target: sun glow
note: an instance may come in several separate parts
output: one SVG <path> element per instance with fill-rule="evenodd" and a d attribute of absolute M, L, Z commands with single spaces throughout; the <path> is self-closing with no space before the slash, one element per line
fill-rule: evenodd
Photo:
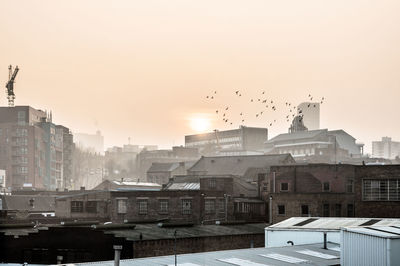
<path fill-rule="evenodd" d="M 190 119 L 190 127 L 195 131 L 201 133 L 199 132 L 204 132 L 209 131 L 211 127 L 211 120 L 205 117 L 193 117 L 191 118 Z"/>

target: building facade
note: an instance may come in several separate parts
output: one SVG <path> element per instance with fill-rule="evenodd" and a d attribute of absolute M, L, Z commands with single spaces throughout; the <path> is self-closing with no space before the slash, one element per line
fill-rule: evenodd
<path fill-rule="evenodd" d="M 269 215 L 272 219 L 272 223 L 276 223 L 291 217 L 354 217 L 377 218 L 400 218 L 400 191 L 399 187 L 400 165 L 384 165 L 374 166 L 370 165 L 322 164 L 309 164 L 307 165 L 285 166 L 272 167 L 271 172 L 265 180 L 260 183 L 264 200 L 269 203 Z"/>
<path fill-rule="evenodd" d="M 8 188 L 16 189 L 26 187 L 53 189 L 60 188 L 64 188 L 63 167 L 69 162 L 63 161 L 64 143 L 63 131 L 52 122 L 52 114 L 41 110 L 37 110 L 29 106 L 17 106 L 15 107 L 0 107 L 0 169 L 5 169 L 7 178 L 6 182 Z"/>
<path fill-rule="evenodd" d="M 363 144 L 357 143 L 355 138 L 342 130 L 332 130 L 323 129 L 319 130 L 314 130 L 296 131 L 292 133 L 287 133 L 281 134 L 265 142 L 265 154 L 276 154 L 289 153 L 294 157 L 297 162 L 322 163 L 333 163 L 346 162 L 362 158 L 363 154 Z"/>
<path fill-rule="evenodd" d="M 234 130 L 216 131 L 209 133 L 190 135 L 185 136 L 185 147 L 190 147 L 199 149 L 200 154 L 209 156 L 214 155 L 239 155 L 262 154 L 263 147 L 263 143 L 268 140 L 268 128 L 259 128 L 240 126 L 240 128 Z"/>

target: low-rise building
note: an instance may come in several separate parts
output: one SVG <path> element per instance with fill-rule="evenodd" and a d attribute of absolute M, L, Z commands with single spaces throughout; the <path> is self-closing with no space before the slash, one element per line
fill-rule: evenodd
<path fill-rule="evenodd" d="M 160 163 L 154 162 L 151 166 L 147 172 L 147 181 L 157 183 L 162 185 L 168 183 L 169 179 L 177 175 L 186 175 L 187 171 L 187 169 L 191 167 L 196 162 L 182 162 L 164 163 Z"/>
<path fill-rule="evenodd" d="M 322 163 L 337 163 L 342 162 L 344 163 L 355 158 L 361 158 L 363 154 L 363 144 L 357 143 L 355 138 L 342 130 L 332 130 L 323 129 L 319 130 L 307 130 L 281 134 L 265 142 L 265 152 L 268 154 L 284 154 L 289 153 L 294 157 L 297 162 Z"/>
<path fill-rule="evenodd" d="M 283 166 L 272 167 L 270 173 L 264 182 L 260 182 L 262 196 L 269 206 L 269 216 L 273 223 L 281 221 L 291 217 L 303 216 L 322 217 L 366 217 L 395 218 L 400 217 L 400 195 L 398 187 L 400 172 L 400 165 L 350 165 L 340 164 L 336 165 L 320 164 L 309 164 L 307 165 Z"/>

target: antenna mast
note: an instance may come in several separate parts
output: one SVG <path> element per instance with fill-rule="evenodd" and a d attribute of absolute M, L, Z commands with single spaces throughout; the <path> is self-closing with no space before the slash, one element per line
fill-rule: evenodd
<path fill-rule="evenodd" d="M 8 69 L 9 69 L 9 79 L 6 85 L 7 92 L 8 106 L 10 107 L 14 107 L 15 94 L 14 93 L 14 84 L 16 76 L 19 70 L 18 66 L 15 67 L 14 71 L 13 73 L 12 66 L 11 64 Z"/>

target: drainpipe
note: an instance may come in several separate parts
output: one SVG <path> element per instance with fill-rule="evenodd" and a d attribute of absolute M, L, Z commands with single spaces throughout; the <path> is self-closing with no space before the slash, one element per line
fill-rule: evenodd
<path fill-rule="evenodd" d="M 272 199 L 273 199 L 271 195 L 269 198 L 269 223 L 272 224 L 273 224 L 272 217 Z"/>
<path fill-rule="evenodd" d="M 323 249 L 327 249 L 327 232 L 324 232 L 323 235 L 324 240 L 323 245 Z"/>
<path fill-rule="evenodd" d="M 115 252 L 114 259 L 114 266 L 119 266 L 120 264 L 120 258 L 122 247 L 122 245 L 114 245 L 113 248 Z"/>

